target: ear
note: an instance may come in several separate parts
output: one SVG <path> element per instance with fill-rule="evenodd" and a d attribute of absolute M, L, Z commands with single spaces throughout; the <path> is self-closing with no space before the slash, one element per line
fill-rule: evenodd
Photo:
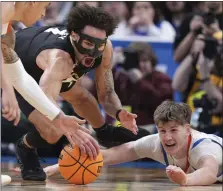
<path fill-rule="evenodd" d="M 187 134 L 188 135 L 192 134 L 191 133 L 191 128 L 190 124 L 186 124 L 185 126 Z"/>
<path fill-rule="evenodd" d="M 79 36 L 76 32 L 72 31 L 71 34 L 71 35 L 73 39 L 73 40 L 78 41 L 80 37 Z"/>

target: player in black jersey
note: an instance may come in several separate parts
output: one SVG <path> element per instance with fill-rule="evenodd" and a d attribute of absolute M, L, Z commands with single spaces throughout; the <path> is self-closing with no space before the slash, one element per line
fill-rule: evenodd
<path fill-rule="evenodd" d="M 26 70 L 38 83 L 48 97 L 56 104 L 56 99 L 59 95 L 72 104 L 77 114 L 87 120 L 92 126 L 96 132 L 99 142 L 105 146 L 111 146 L 135 140 L 150 133 L 141 129 L 138 130 L 135 119 L 137 116 L 123 109 L 120 101 L 114 90 L 114 86 L 112 72 L 112 43 L 106 38 L 112 34 L 116 26 L 114 19 L 99 8 L 86 6 L 74 7 L 69 14 L 67 28 L 59 27 L 31 27 L 17 33 L 16 44 L 15 50 L 21 59 Z M 28 118 L 35 126 L 39 132 L 34 133 L 28 137 L 26 136 L 21 139 L 18 144 L 22 141 L 24 145 L 36 148 L 46 146 L 47 142 L 54 145 L 62 136 L 62 133 L 57 130 L 52 123 L 25 101 L 22 97 L 18 95 L 18 101 L 21 109 Z M 86 89 L 81 86 L 80 77 L 96 67 L 95 77 L 99 101 L 109 115 L 119 120 L 124 128 L 116 128 L 106 124 L 104 119 L 101 113 L 96 100 Z M 24 153 L 20 147 L 17 147 L 17 155 L 21 163 L 22 170 L 22 174 L 26 174 L 27 179 L 32 180 L 33 178 L 29 176 L 29 164 L 31 159 L 26 159 Z M 90 156 L 94 155 L 87 152 Z M 25 170 L 22 167 L 27 166 Z"/>

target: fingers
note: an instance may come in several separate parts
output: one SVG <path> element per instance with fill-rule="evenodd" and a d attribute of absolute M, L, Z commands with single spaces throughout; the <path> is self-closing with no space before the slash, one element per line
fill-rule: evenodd
<path fill-rule="evenodd" d="M 170 165 L 165 169 L 167 170 L 171 171 L 169 170 L 173 170 L 177 168 L 178 168 L 178 167 L 171 165 Z"/>
<path fill-rule="evenodd" d="M 133 128 L 132 130 L 131 130 L 133 134 L 137 135 L 137 130 Z"/>
<path fill-rule="evenodd" d="M 5 114 L 9 112 L 9 107 L 7 106 L 3 106 L 2 111 L 3 114 Z"/>
<path fill-rule="evenodd" d="M 123 110 L 125 115 L 128 117 L 135 118 L 133 119 L 137 118 L 137 115 L 129 112 L 125 110 Z"/>
<path fill-rule="evenodd" d="M 14 125 L 17 126 L 20 120 L 20 116 L 21 118 L 20 114 L 20 110 L 18 109 L 16 112 L 16 118 L 14 122 Z"/>
<path fill-rule="evenodd" d="M 94 142 L 95 141 L 96 142 L 92 137 L 92 141 L 89 141 L 87 144 L 90 150 L 89 152 L 93 155 L 92 156 L 91 160 L 96 160 L 96 159 L 98 155 L 99 154 L 98 149 Z"/>
<path fill-rule="evenodd" d="M 73 116 L 71 117 L 75 119 L 75 120 L 78 124 L 82 124 L 86 123 L 86 120 L 83 120 Z"/>
<path fill-rule="evenodd" d="M 100 151 L 100 148 L 97 142 L 91 135 L 87 134 L 84 130 L 80 129 L 79 129 L 71 133 L 66 133 L 65 135 L 70 143 L 73 145 L 77 145 L 80 149 L 83 154 L 87 154 L 91 160 L 95 160 Z"/>
<path fill-rule="evenodd" d="M 80 130 L 85 132 L 86 133 L 91 134 L 91 131 L 88 129 L 84 127 L 80 126 L 79 129 Z"/>
<path fill-rule="evenodd" d="M 15 117 L 14 115 L 16 115 L 12 112 L 14 112 L 12 108 L 10 108 L 8 112 L 3 115 L 3 117 L 5 117 L 8 121 L 12 121 Z"/>
<path fill-rule="evenodd" d="M 83 144 L 84 148 L 85 146 L 86 152 L 89 156 L 91 160 L 96 159 L 98 154 L 100 151 L 99 145 L 98 144 L 95 139 L 91 136 L 87 134 L 86 134 L 83 132 L 79 131 L 78 134 L 81 139 L 82 139 Z"/>
<path fill-rule="evenodd" d="M 84 153 L 82 154 L 87 155 L 86 150 L 84 146 L 85 145 L 79 145 L 79 147 L 81 151 L 81 153 Z"/>
<path fill-rule="evenodd" d="M 177 172 L 179 172 L 183 170 L 179 167 L 171 165 L 170 165 L 166 168 L 166 172 L 172 173 Z"/>
<path fill-rule="evenodd" d="M 46 167 L 43 169 L 47 176 L 48 177 L 49 177 L 56 174 L 57 173 L 59 173 L 59 165 L 57 164 L 54 165 Z"/>
<path fill-rule="evenodd" d="M 75 141 L 74 142 L 70 133 L 66 133 L 65 135 L 72 146 L 74 146 L 76 142 Z M 78 145 L 78 144 L 77 143 L 77 145 Z"/>
<path fill-rule="evenodd" d="M 18 124 L 20 120 L 20 108 L 19 110 L 18 106 L 10 106 L 12 107 L 7 106 L 2 109 L 3 117 L 7 119 L 9 121 L 15 120 L 14 123 L 15 126 L 18 125 Z"/>
<path fill-rule="evenodd" d="M 97 156 L 100 152 L 100 148 L 98 143 L 92 136 L 92 142 L 91 142 L 93 145 L 95 149 L 96 147 L 96 150 Z"/>
<path fill-rule="evenodd" d="M 129 116 L 135 119 L 136 117 L 137 119 L 137 115 L 132 113 L 128 113 L 128 117 Z"/>
<path fill-rule="evenodd" d="M 90 148 L 90 143 L 86 144 L 86 142 L 83 146 L 85 147 L 86 151 L 86 152 L 88 155 L 91 161 L 92 160 L 94 159 L 93 155 L 92 148 Z M 89 145 L 88 146 L 88 144 L 89 144 Z M 96 156 L 97 156 L 97 155 L 96 154 Z"/>
<path fill-rule="evenodd" d="M 82 154 L 83 153 L 84 155 L 87 154 L 86 151 L 86 147 L 85 149 L 84 143 L 81 136 L 77 133 L 78 131 L 74 134 L 72 134 L 71 138 L 72 136 L 72 141 L 75 142 L 75 143 L 80 149 Z M 86 135 L 88 135 L 87 133 Z"/>

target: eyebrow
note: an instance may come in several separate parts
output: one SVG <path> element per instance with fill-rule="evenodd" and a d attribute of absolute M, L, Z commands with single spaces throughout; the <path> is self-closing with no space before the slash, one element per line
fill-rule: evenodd
<path fill-rule="evenodd" d="M 174 125 L 168 128 L 172 128 L 170 129 L 175 128 L 178 126 Z M 159 130 L 160 129 L 163 129 L 165 127 L 161 127 L 157 126 Z"/>

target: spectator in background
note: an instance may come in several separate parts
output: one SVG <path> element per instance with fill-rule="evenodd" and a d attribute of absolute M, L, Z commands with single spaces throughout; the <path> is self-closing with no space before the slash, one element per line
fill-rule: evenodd
<path fill-rule="evenodd" d="M 222 84 L 223 78 L 222 79 L 223 73 L 222 37 L 222 33 L 216 39 L 212 38 L 214 30 L 208 29 L 203 30 L 203 34 L 198 36 L 194 42 L 191 49 L 190 53 L 186 57 L 177 69 L 173 79 L 173 88 L 178 91 L 182 92 L 184 95 L 184 99 L 191 107 L 193 112 L 195 110 L 194 117 L 195 116 L 193 124 L 198 130 L 203 131 L 207 133 L 218 133 L 221 137 L 223 136 L 222 131 L 223 119 L 222 112 L 223 102 L 222 98 L 223 88 Z M 214 22 L 211 27 L 217 28 L 218 24 L 217 19 L 215 24 Z"/>
<path fill-rule="evenodd" d="M 195 1 L 191 2 L 188 4 L 192 10 L 192 13 L 203 13 L 208 11 L 208 9 L 207 5 L 205 1 Z"/>
<path fill-rule="evenodd" d="M 106 1 L 102 2 L 102 8 L 111 15 L 115 18 L 118 24 L 118 26 L 115 31 L 112 37 L 124 37 L 129 34 L 129 30 L 127 20 L 129 16 L 129 13 L 128 8 L 126 2 L 109 2 Z"/>
<path fill-rule="evenodd" d="M 156 71 L 155 69 L 157 62 L 157 58 L 151 47 L 148 43 L 138 42 L 133 42 L 128 46 L 129 51 L 134 52 L 138 55 L 138 61 L 135 68 L 130 68 L 124 71 L 125 65 L 130 63 L 124 63 L 120 70 L 120 65 L 115 65 L 113 71 L 114 75 L 115 89 L 123 104 L 123 105 L 130 106 L 132 111 L 133 111 L 137 114 L 138 118 L 136 119 L 139 126 L 149 125 L 154 124 L 153 118 L 153 114 L 157 106 L 167 99 L 173 99 L 173 91 L 171 85 L 171 80 L 166 74 Z M 120 53 L 119 49 L 118 52 L 119 56 L 122 57 Z M 125 60 L 121 58 L 120 60 Z"/>
<path fill-rule="evenodd" d="M 163 19 L 156 3 L 154 2 L 134 2 L 132 12 L 132 16 L 129 21 L 130 33 L 132 35 L 137 35 L 153 37 L 157 37 L 161 39 L 173 40 L 175 36 L 175 31 L 171 24 L 167 21 Z"/>
<path fill-rule="evenodd" d="M 187 8 L 187 2 L 183 1 L 166 1 L 164 7 L 163 12 L 165 19 L 171 23 L 177 33 L 179 27 L 181 24 L 185 16 L 185 14 L 189 12 L 189 10 Z"/>
<path fill-rule="evenodd" d="M 201 9 L 198 9 L 203 12 L 199 12 L 187 15 L 181 25 L 175 39 L 174 46 L 174 60 L 179 63 L 186 57 L 190 50 L 195 39 L 196 39 L 197 35 L 201 33 L 203 28 L 203 27 L 207 27 L 204 24 L 204 17 L 207 22 L 207 17 L 208 15 L 206 13 L 210 12 L 216 15 L 217 20 L 221 30 L 223 30 L 222 9 L 222 2 L 215 2 L 209 1 L 211 2 L 204 2 L 206 6 Z"/>

